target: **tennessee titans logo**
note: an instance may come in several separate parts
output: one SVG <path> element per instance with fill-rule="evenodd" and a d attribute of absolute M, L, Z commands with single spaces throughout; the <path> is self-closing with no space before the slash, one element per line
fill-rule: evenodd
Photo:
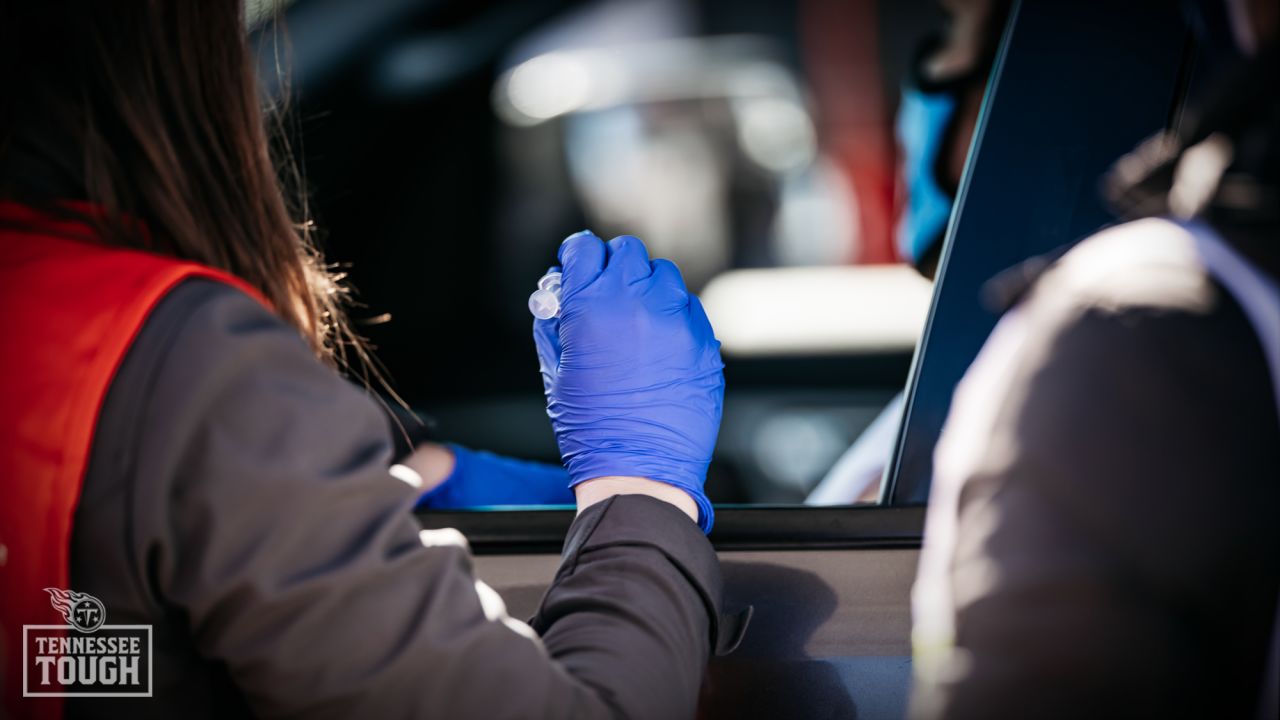
<path fill-rule="evenodd" d="M 77 630 L 83 633 L 91 633 L 99 629 L 105 623 L 105 606 L 99 599 L 86 593 L 54 588 L 44 588 L 51 598 L 51 603 L 54 608 L 61 613 L 65 620 Z"/>

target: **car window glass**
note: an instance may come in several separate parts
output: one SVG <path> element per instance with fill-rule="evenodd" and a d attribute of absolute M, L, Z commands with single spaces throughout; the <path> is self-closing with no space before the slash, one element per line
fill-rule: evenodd
<path fill-rule="evenodd" d="M 673 258 L 702 299 L 723 346 L 728 386 L 722 432 L 706 487 L 713 502 L 735 504 L 874 503 L 898 432 L 904 384 L 929 307 L 938 244 L 923 258 L 913 256 L 944 230 L 987 76 L 985 46 L 975 37 L 947 44 L 947 21 L 938 2 L 803 3 L 649 0 L 641 2 L 449 4 L 335 4 L 299 0 L 288 5 L 286 49 L 260 48 L 266 93 L 290 93 L 297 121 L 294 151 L 301 158 L 328 259 L 347 270 L 358 291 L 356 317 L 405 402 L 434 421 L 436 438 L 520 458 L 557 462 L 530 336 L 527 300 L 563 237 L 587 226 L 603 238 L 625 233 L 644 238 L 652 255 Z M 928 59 L 930 82 L 919 83 L 918 67 Z M 274 72 L 283 63 L 288 83 Z"/>
<path fill-rule="evenodd" d="M 910 409 L 892 466 L 890 496 L 894 504 L 925 503 L 931 480 L 933 451 L 955 388 L 1003 310 L 1046 260 L 1115 218 L 1104 204 L 1101 181 L 1114 162 L 1144 139 L 1174 123 L 1184 98 L 1192 48 L 1176 4 L 1140 3 L 1108 6 L 1106 22 L 1097 22 L 1095 6 L 1066 3 L 1019 3 L 996 66 L 943 254 L 942 273 L 927 332 L 912 375 L 908 397 Z"/>

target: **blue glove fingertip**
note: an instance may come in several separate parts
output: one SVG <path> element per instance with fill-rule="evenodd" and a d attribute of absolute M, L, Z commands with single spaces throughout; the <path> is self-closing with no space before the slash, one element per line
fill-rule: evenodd
<path fill-rule="evenodd" d="M 590 229 L 585 229 L 567 236 L 562 243 L 563 244 L 575 238 L 586 236 L 598 238 Z"/>
<path fill-rule="evenodd" d="M 561 287 L 566 297 L 594 281 L 604 269 L 607 255 L 605 244 L 590 231 L 582 231 L 565 239 L 559 247 L 557 256 L 562 268 Z"/>
<path fill-rule="evenodd" d="M 618 274 L 624 284 L 631 284 L 645 280 L 651 276 L 652 270 L 647 250 L 643 242 L 634 236 L 624 235 L 612 239 L 606 243 L 609 257 L 606 272 Z"/>

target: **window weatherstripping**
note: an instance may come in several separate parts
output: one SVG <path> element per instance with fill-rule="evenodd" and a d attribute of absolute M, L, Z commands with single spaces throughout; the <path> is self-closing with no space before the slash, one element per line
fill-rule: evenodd
<path fill-rule="evenodd" d="M 710 538 L 717 551 L 804 549 L 899 549 L 920 548 L 925 508 L 844 507 L 762 506 L 718 506 L 715 526 Z M 575 513 L 570 509 L 525 509 L 498 512 L 479 510 L 451 511 L 419 511 L 418 518 L 427 529 L 455 528 L 465 535 L 474 554 L 482 555 L 559 553 Z"/>

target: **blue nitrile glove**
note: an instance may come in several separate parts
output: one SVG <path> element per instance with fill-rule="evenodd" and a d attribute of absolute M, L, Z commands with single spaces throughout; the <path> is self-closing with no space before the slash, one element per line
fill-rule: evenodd
<path fill-rule="evenodd" d="M 514 459 L 449 444 L 455 460 L 453 471 L 440 484 L 420 497 L 416 507 L 443 509 L 498 505 L 525 505 L 574 504 L 574 495 L 568 487 L 569 478 L 564 468 L 555 465 Z"/>
<path fill-rule="evenodd" d="M 643 243 L 635 237 L 622 236 L 605 243 L 588 231 L 570 237 L 561 245 L 561 310 L 558 318 L 534 321 L 534 334 L 553 427 L 572 485 L 603 476 L 638 476 L 680 487 L 691 495 L 699 507 L 699 525 L 708 533 L 713 523 L 713 510 L 703 490 L 721 419 L 724 385 L 719 343 L 698 299 L 688 293 L 677 267 L 668 260 L 650 261 Z"/>

